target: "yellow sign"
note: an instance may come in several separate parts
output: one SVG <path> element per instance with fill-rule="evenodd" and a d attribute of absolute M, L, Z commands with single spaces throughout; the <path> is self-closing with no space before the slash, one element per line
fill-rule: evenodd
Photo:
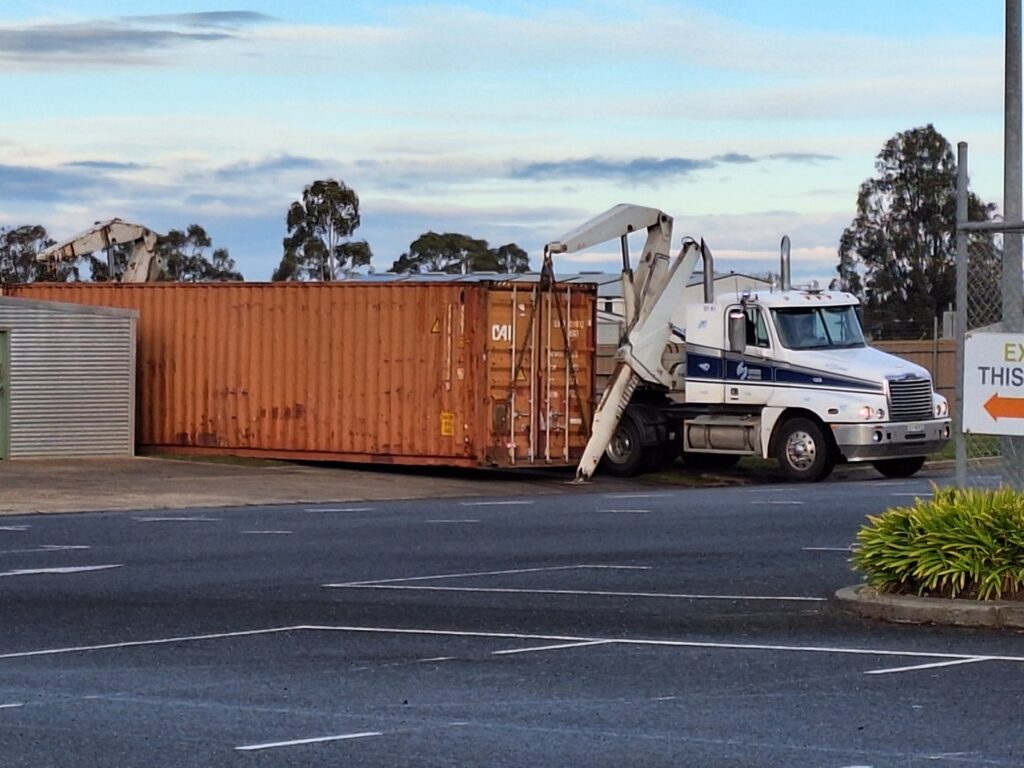
<path fill-rule="evenodd" d="M 441 325 L 439 319 L 435 319 L 431 328 L 431 334 L 439 334 L 441 331 Z"/>
<path fill-rule="evenodd" d="M 454 412 L 448 411 L 442 411 L 440 414 L 440 435 L 444 437 L 452 437 L 455 433 L 455 416 Z"/>

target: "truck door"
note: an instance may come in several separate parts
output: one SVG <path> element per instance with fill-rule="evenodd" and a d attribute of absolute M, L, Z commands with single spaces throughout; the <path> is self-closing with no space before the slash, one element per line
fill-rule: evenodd
<path fill-rule="evenodd" d="M 0 460 L 7 459 L 9 455 L 9 387 L 10 355 L 9 332 L 5 330 L 0 330 Z"/>
<path fill-rule="evenodd" d="M 773 391 L 771 386 L 773 377 L 772 356 L 772 345 L 765 316 L 760 307 L 747 305 L 744 309 L 746 320 L 746 347 L 739 359 L 728 360 L 727 369 L 726 402 L 747 405 L 765 405 Z"/>

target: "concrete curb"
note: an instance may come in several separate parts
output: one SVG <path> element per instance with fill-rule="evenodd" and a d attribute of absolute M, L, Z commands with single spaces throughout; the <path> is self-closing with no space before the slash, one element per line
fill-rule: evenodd
<path fill-rule="evenodd" d="M 1010 628 L 1024 628 L 1024 602 L 960 600 L 952 599 L 880 594 L 875 589 L 862 584 L 843 588 L 836 592 L 836 596 L 844 609 L 865 617 L 900 623 L 929 624 L 969 627 Z"/>

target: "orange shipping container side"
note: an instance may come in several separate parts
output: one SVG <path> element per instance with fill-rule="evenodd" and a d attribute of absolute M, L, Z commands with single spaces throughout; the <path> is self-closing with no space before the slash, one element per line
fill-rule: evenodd
<path fill-rule="evenodd" d="M 87 284 L 34 284 L 7 287 L 9 296 L 138 309 L 138 447 L 151 450 L 348 461 L 466 466 L 572 465 L 578 460 L 588 437 L 593 404 L 595 345 L 595 292 L 591 286 L 562 285 L 547 293 L 525 283 L 351 283 Z"/>

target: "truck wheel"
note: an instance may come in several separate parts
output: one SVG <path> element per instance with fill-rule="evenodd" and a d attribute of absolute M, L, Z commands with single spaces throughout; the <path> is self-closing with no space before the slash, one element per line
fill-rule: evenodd
<path fill-rule="evenodd" d="M 904 478 L 912 476 L 921 469 L 925 461 L 925 457 L 905 457 L 892 459 L 878 460 L 873 462 L 873 466 L 883 475 L 890 478 Z"/>
<path fill-rule="evenodd" d="M 811 419 L 799 417 L 787 421 L 779 427 L 779 433 L 775 441 L 774 454 L 784 475 L 790 480 L 798 482 L 817 482 L 827 477 L 832 471 L 835 461 L 832 447 L 818 424 Z"/>
<path fill-rule="evenodd" d="M 635 475 L 642 471 L 648 455 L 641 443 L 642 437 L 640 428 L 631 412 L 626 409 L 600 463 L 602 470 L 614 476 L 627 477 Z"/>

